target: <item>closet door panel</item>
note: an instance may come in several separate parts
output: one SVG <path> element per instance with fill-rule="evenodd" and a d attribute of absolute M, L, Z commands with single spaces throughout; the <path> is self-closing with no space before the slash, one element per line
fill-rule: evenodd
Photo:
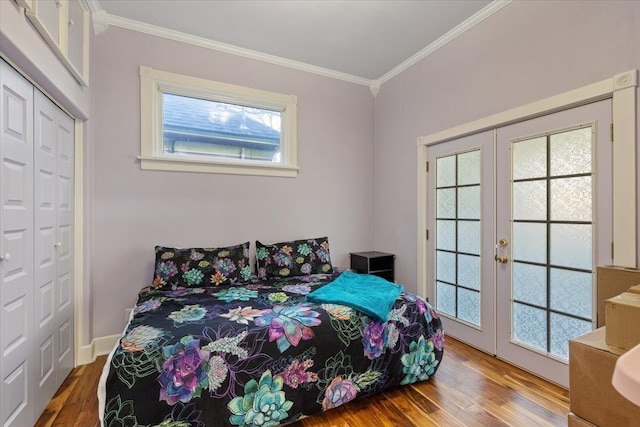
<path fill-rule="evenodd" d="M 27 81 L 4 62 L 0 62 L 0 283 L 0 377 L 2 381 L 0 388 L 0 424 L 4 426 L 32 425 L 34 421 L 34 411 L 33 394 L 30 386 L 33 382 L 33 315 L 34 299 L 33 282 L 34 278 L 33 265 L 33 88 Z"/>
<path fill-rule="evenodd" d="M 34 96 L 35 194 L 34 200 L 35 210 L 35 300 L 35 340 L 38 350 L 35 355 L 38 359 L 36 377 L 36 413 L 40 413 L 46 406 L 58 387 L 56 373 L 57 338 L 56 334 L 57 324 L 56 319 L 58 286 L 56 282 L 56 262 L 55 245 L 57 241 L 56 218 L 57 169 L 56 165 L 57 157 L 57 107 L 41 93 L 36 90 Z"/>
<path fill-rule="evenodd" d="M 58 108 L 57 115 L 57 165 L 56 218 L 58 238 L 56 242 L 56 277 L 58 288 L 57 311 L 56 316 L 58 328 L 58 380 L 59 386 L 74 367 L 74 323 L 73 254 L 73 204 L 74 144 L 74 120 Z"/>

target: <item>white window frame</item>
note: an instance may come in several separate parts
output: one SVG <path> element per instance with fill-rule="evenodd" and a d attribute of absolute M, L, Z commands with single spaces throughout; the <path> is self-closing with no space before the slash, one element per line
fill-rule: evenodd
<path fill-rule="evenodd" d="M 141 102 L 141 154 L 138 158 L 141 163 L 141 169 L 152 170 L 194 172 L 292 177 L 296 177 L 298 172 L 297 159 L 297 96 L 288 95 L 182 75 L 153 69 L 145 66 L 140 66 Z M 239 159 L 226 159 L 193 157 L 163 153 L 162 111 L 162 97 L 163 93 L 168 93 L 260 108 L 281 112 L 281 156 L 280 163 Z"/>

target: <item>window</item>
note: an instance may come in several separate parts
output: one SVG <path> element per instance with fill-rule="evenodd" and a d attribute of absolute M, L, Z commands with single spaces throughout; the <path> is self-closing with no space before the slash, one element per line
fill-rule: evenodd
<path fill-rule="evenodd" d="M 201 79 L 140 67 L 141 87 L 141 169 L 220 173 L 293 177 L 297 176 L 296 119 L 297 97 Z"/>

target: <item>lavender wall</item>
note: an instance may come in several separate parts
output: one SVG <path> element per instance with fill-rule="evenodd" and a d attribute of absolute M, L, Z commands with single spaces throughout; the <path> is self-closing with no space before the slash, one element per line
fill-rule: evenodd
<path fill-rule="evenodd" d="M 424 233 L 417 230 L 417 200 L 416 139 L 429 134 L 602 80 L 631 69 L 640 67 L 640 1 L 569 1 L 539 2 L 517 0 L 390 81 L 384 84 L 376 100 L 375 123 L 375 249 L 396 253 L 397 280 L 411 290 L 417 290 L 417 236 Z"/>
<path fill-rule="evenodd" d="M 373 248 L 373 181 L 374 99 L 366 87 L 230 55 L 110 26 L 109 31 L 95 38 L 92 82 L 94 97 L 91 156 L 93 167 L 85 181 L 92 186 L 91 209 L 93 220 L 85 229 L 91 236 L 86 265 L 92 269 L 92 338 L 119 333 L 124 325 L 124 310 L 134 304 L 138 289 L 151 283 L 155 246 L 221 246 L 250 241 L 270 242 L 328 235 L 334 265 L 348 267 L 348 252 Z M 136 158 L 140 153 L 140 134 L 139 65 L 177 73 L 272 91 L 298 95 L 298 149 L 300 171 L 297 178 L 282 178 L 172 172 L 142 171 Z"/>

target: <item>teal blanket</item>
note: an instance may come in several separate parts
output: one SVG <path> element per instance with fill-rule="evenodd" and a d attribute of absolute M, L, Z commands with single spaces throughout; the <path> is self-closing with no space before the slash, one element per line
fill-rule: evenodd
<path fill-rule="evenodd" d="M 310 293 L 306 297 L 307 301 L 318 303 L 340 304 L 352 307 L 382 322 L 386 321 L 396 299 L 404 289 L 402 285 L 392 283 L 382 278 L 373 275 L 361 274 L 345 271 L 333 281 Z"/>

